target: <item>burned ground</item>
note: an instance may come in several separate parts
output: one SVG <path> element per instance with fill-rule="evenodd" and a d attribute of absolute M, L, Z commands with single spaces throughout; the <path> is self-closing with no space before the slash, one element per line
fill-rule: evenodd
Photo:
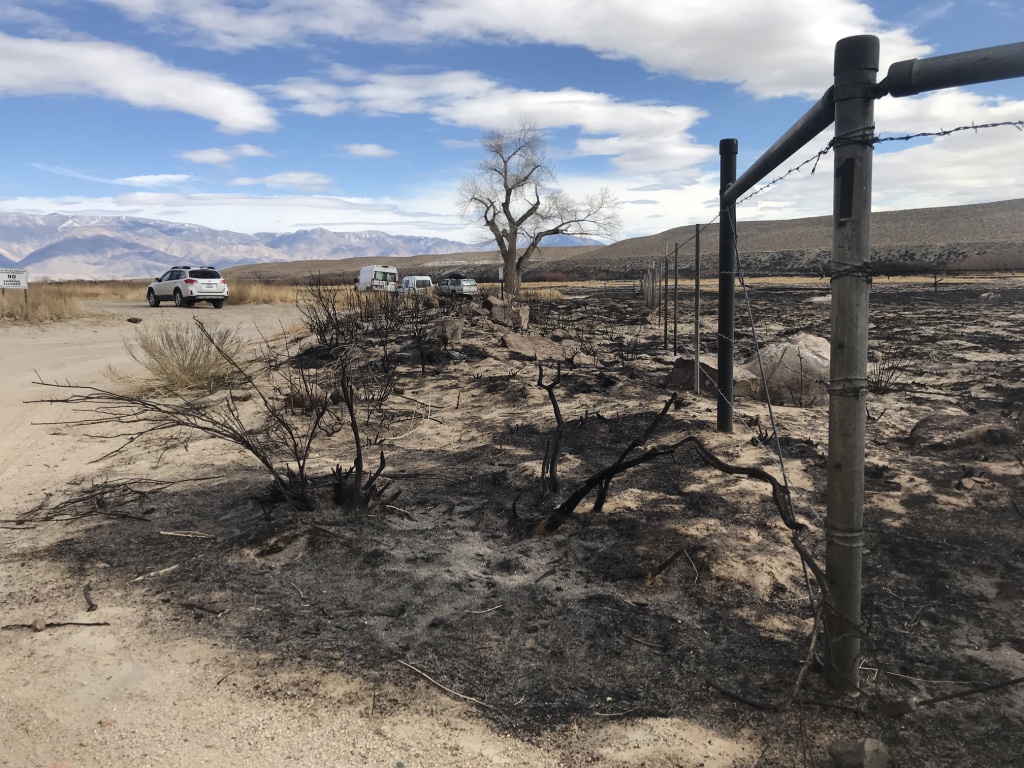
<path fill-rule="evenodd" d="M 863 695 L 841 698 L 824 687 L 810 638 L 815 619 L 803 570 L 765 484 L 717 473 L 686 448 L 614 478 L 605 509 L 594 515 L 588 498 L 565 526 L 544 536 L 531 529 L 588 475 L 610 464 L 646 428 L 671 394 L 660 386 L 674 359 L 631 285 L 564 288 L 567 297 L 533 303 L 533 330 L 564 329 L 581 339 L 581 354 L 564 368 L 556 394 L 567 423 L 560 464 L 561 494 L 544 497 L 539 480 L 541 460 L 555 423 L 534 362 L 511 355 L 496 342 L 505 330 L 480 317 L 468 317 L 459 355 L 441 354 L 422 377 L 411 346 L 393 403 L 410 413 L 381 444 L 399 500 L 371 515 L 341 513 L 326 500 L 289 539 L 290 517 L 254 498 L 266 479 L 239 459 L 218 479 L 195 482 L 188 493 L 151 494 L 129 510 L 143 519 L 119 519 L 83 529 L 38 555 L 62 561 L 84 578 L 98 562 L 109 566 L 92 590 L 143 604 L 179 632 L 325 669 L 341 664 L 372 680 L 403 686 L 420 679 L 398 660 L 420 669 L 449 689 L 482 702 L 480 712 L 503 728 L 555 746 L 570 727 L 590 719 L 680 716 L 726 737 L 750 739 L 764 749 L 759 765 L 811 764 L 837 738 L 874 736 L 890 745 L 896 765 L 1018 765 L 1024 736 L 1024 693 L 1014 688 L 938 704 L 894 720 L 879 715 L 878 704 L 915 695 L 924 699 L 1024 674 L 1024 487 L 1020 430 L 1024 287 L 1014 278 L 995 284 L 1003 301 L 982 305 L 978 296 L 994 284 L 876 282 L 873 289 L 871 343 L 876 366 L 887 345 L 910 349 L 890 392 L 869 397 L 867 472 Z M 775 409 L 782 451 L 808 548 L 822 564 L 828 407 Z M 771 443 L 757 439 L 769 421 L 764 404 L 739 401 L 734 435 L 716 433 L 714 400 L 684 393 L 649 442 L 699 435 L 723 460 L 781 474 Z M 757 341 L 763 344 L 800 332 L 829 335 L 828 282 L 810 284 L 758 284 L 750 290 Z M 962 428 L 911 441 L 911 431 L 925 416 L 946 407 Z M 159 467 L 202 463 L 207 439 L 159 455 Z M 340 441 L 322 447 L 315 467 L 325 479 L 331 466 L 351 460 L 351 447 Z M 755 349 L 741 297 L 737 339 L 738 357 Z M 713 339 L 714 300 L 705 299 L 705 339 Z M 567 765 L 585 764 L 591 755 L 564 754 Z M 175 569 L 138 582 L 130 579 L 171 566 Z M 213 538 L 162 535 L 167 532 L 200 532 Z M 681 551 L 656 577 L 650 573 Z M 384 698 L 377 709 L 401 706 Z"/>

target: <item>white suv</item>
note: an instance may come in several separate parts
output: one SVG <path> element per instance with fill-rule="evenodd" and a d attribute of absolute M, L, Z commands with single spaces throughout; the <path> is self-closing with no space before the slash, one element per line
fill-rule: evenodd
<path fill-rule="evenodd" d="M 173 301 L 177 307 L 193 307 L 197 301 L 208 301 L 217 309 L 221 308 L 228 297 L 228 287 L 226 281 L 217 270 L 211 267 L 194 268 L 189 266 L 177 266 L 172 268 L 147 287 L 147 301 L 151 307 L 158 307 L 163 300 Z"/>

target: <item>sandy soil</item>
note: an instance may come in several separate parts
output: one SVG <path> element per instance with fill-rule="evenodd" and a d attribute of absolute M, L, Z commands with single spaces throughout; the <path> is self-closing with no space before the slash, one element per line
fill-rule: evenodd
<path fill-rule="evenodd" d="M 1014 765 L 1024 733 L 1024 697 L 1018 688 L 934 706 L 897 721 L 879 716 L 876 704 L 910 695 L 932 696 L 1024 674 L 1020 436 L 1022 288 L 1002 282 L 1003 304 L 980 307 L 976 299 L 985 286 L 877 286 L 874 337 L 909 342 L 919 350 L 901 388 L 872 398 L 868 456 L 869 550 L 865 568 L 868 633 L 862 698 L 837 697 L 826 689 L 814 664 L 803 672 L 813 620 L 802 571 L 764 484 L 715 472 L 687 453 L 617 478 L 601 514 L 581 513 L 548 537 L 528 531 L 583 478 L 613 460 L 649 423 L 669 394 L 659 387 L 672 362 L 630 294 L 593 295 L 534 307 L 537 330 L 569 326 L 591 338 L 593 358 L 566 372 L 557 393 L 568 424 L 561 465 L 562 495 L 552 499 L 539 490 L 540 461 L 553 423 L 547 394 L 536 385 L 537 366 L 497 345 L 502 330 L 482 319 L 470 321 L 457 359 L 442 356 L 423 378 L 406 354 L 396 419 L 381 443 L 401 499 L 378 516 L 353 520 L 323 506 L 294 540 L 266 549 L 292 523 L 254 498 L 267 484 L 250 457 L 212 440 L 145 448 L 108 459 L 111 443 L 63 423 L 75 416 L 68 405 L 26 402 L 50 395 L 33 378 L 111 387 L 106 366 L 128 367 L 122 340 L 134 332 L 126 318 L 179 319 L 182 310 L 107 304 L 90 320 L 45 327 L 0 327 L 0 478 L 5 498 L 1 536 L 0 766 L 538 765 L 671 766 L 818 765 L 832 740 L 873 736 L 890 744 L 897 765 Z M 820 558 L 827 417 L 821 405 L 775 409 L 799 518 L 812 529 L 808 544 Z M 756 437 L 769 417 L 763 403 L 740 403 L 735 434 L 714 433 L 714 402 L 690 397 L 658 428 L 657 441 L 698 433 L 725 460 L 777 472 L 777 461 Z M 98 513 L 72 522 L 25 522 L 49 493 L 48 508 L 102 481 L 127 477 L 172 478 L 184 473 L 211 479 L 140 500 L 125 520 Z M 823 287 L 780 286 L 755 298 L 759 334 L 768 341 L 799 331 L 828 335 L 828 305 L 817 302 Z M 943 445 L 909 439 L 913 427 L 940 405 L 1006 430 L 1002 443 L 982 428 L 974 442 L 946 437 Z M 227 307 L 193 312 L 257 335 L 299 326 L 294 307 Z M 321 476 L 351 457 L 351 447 L 337 440 L 321 446 L 312 467 Z M 643 578 L 680 550 L 685 554 L 654 578 Z M 200 531 L 210 538 L 167 536 L 181 531 Z"/>

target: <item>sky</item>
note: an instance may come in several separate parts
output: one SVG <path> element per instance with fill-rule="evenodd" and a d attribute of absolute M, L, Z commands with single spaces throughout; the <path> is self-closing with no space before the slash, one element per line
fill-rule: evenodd
<path fill-rule="evenodd" d="M 607 187 L 621 204 L 619 240 L 710 220 L 718 212 L 718 144 L 722 138 L 738 139 L 740 173 L 789 128 L 831 84 L 834 43 L 851 34 L 875 34 L 881 40 L 881 79 L 892 62 L 1024 41 L 1024 2 L 1017 0 L 882 1 L 824 0 L 266 0 L 0 0 L 0 211 L 135 216 L 190 223 L 241 232 L 282 232 L 315 227 L 480 241 L 481 230 L 461 216 L 455 202 L 458 183 L 478 168 L 483 132 L 530 122 L 544 131 L 560 189 L 579 198 Z M 880 143 L 874 155 L 874 209 L 883 210 L 956 205 L 1024 197 L 1024 130 L 1000 127 L 935 138 Z M 889 138 L 968 125 L 1024 120 L 1024 78 L 875 102 L 876 131 Z M 738 209 L 739 221 L 830 215 L 832 211 L 830 156 L 745 202 Z M 831 132 L 826 130 L 779 170 L 784 171 L 825 148 Z"/>

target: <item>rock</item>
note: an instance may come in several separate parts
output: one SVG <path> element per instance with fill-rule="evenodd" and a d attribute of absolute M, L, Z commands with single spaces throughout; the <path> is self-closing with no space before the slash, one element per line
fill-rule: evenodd
<path fill-rule="evenodd" d="M 767 345 L 760 350 L 761 366 L 756 354 L 739 366 L 753 374 L 759 385 L 755 397 L 763 400 L 770 396 L 773 403 L 802 407 L 828 404 L 829 362 L 829 342 L 825 339 L 800 333 L 789 341 Z M 760 382 L 762 365 L 767 386 Z"/>
<path fill-rule="evenodd" d="M 549 335 L 550 338 L 555 341 L 560 342 L 564 340 L 576 340 L 576 335 L 572 332 L 562 328 L 555 328 Z"/>
<path fill-rule="evenodd" d="M 307 410 L 316 405 L 325 403 L 329 396 L 320 386 L 314 383 L 310 383 L 309 385 L 294 389 L 286 394 L 284 398 L 284 406 L 288 408 L 303 410 Z M 340 403 L 340 391 L 337 396 Z"/>
<path fill-rule="evenodd" d="M 755 399 L 759 398 L 761 389 L 761 383 L 759 375 L 755 374 L 743 367 L 736 367 L 734 370 L 734 386 L 733 399 Z M 710 394 L 717 398 L 717 384 Z M 715 376 L 717 382 L 717 370 Z"/>
<path fill-rule="evenodd" d="M 495 305 L 490 308 L 490 317 L 492 321 L 498 324 L 518 330 L 523 331 L 527 330 L 529 325 L 529 307 L 524 305 L 516 307 L 503 302 L 499 305 Z"/>
<path fill-rule="evenodd" d="M 534 360 L 569 360 L 578 349 L 578 345 L 563 345 L 546 338 L 538 336 L 531 336 L 514 333 L 509 333 L 502 337 L 501 342 L 510 351 Z"/>
<path fill-rule="evenodd" d="M 909 435 L 909 441 L 912 447 L 934 450 L 941 450 L 986 445 L 1013 445 L 1019 438 L 1019 433 L 1013 422 L 994 415 L 970 414 L 957 408 L 947 407 L 930 413 L 915 424 Z"/>
<path fill-rule="evenodd" d="M 994 292 L 985 292 L 980 295 L 979 299 L 981 303 L 988 304 L 997 304 L 1001 303 L 1001 294 Z"/>
<path fill-rule="evenodd" d="M 142 322 L 142 318 L 134 317 L 130 317 L 126 319 L 130 323 L 137 324 Z"/>
<path fill-rule="evenodd" d="M 694 382 L 694 360 L 686 358 L 677 358 L 674 363 L 672 370 L 667 374 L 662 384 L 663 388 L 679 393 L 693 390 Z M 713 397 L 717 396 L 717 370 L 716 366 L 702 360 L 700 364 L 701 379 L 700 377 L 701 394 Z"/>
<path fill-rule="evenodd" d="M 495 307 L 502 307 L 508 304 L 502 299 L 495 296 L 486 296 L 482 302 L 482 305 L 485 309 L 490 310 Z"/>
<path fill-rule="evenodd" d="M 46 620 L 41 617 L 37 617 L 32 621 L 31 628 L 36 632 L 41 632 L 45 630 L 47 626 Z"/>
<path fill-rule="evenodd" d="M 428 338 L 437 340 L 445 347 L 460 343 L 462 335 L 464 324 L 462 320 L 458 318 L 442 318 L 431 331 L 427 334 Z"/>
<path fill-rule="evenodd" d="M 887 768 L 889 761 L 889 752 L 885 744 L 873 738 L 868 738 L 862 741 L 854 742 L 836 742 L 829 746 L 827 751 L 835 768 Z"/>

